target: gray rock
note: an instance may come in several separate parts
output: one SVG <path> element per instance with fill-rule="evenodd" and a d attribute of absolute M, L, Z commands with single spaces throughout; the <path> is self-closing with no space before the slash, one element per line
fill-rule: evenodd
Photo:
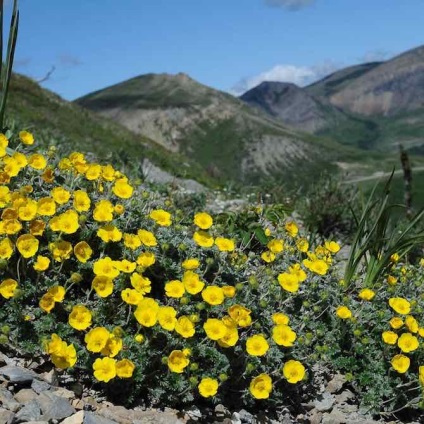
<path fill-rule="evenodd" d="M 13 397 L 13 396 L 7 389 L 0 387 L 0 402 L 4 408 L 5 408 L 13 412 L 15 412 L 20 408 L 20 404 Z"/>
<path fill-rule="evenodd" d="M 41 408 L 42 413 L 44 419 L 51 420 L 62 420 L 74 414 L 76 411 L 71 405 L 67 399 L 57 396 L 51 392 L 45 391 L 40 394 L 37 400 Z"/>
<path fill-rule="evenodd" d="M 41 417 L 41 413 L 40 406 L 37 401 L 38 400 L 32 400 L 28 402 L 27 402 L 21 410 L 16 414 L 16 418 L 17 422 L 19 422 L 38 421 Z"/>
<path fill-rule="evenodd" d="M 202 418 L 202 414 L 200 410 L 196 407 L 194 406 L 185 411 L 187 415 L 188 415 L 193 419 L 200 419 Z"/>
<path fill-rule="evenodd" d="M 310 424 L 320 424 L 321 422 L 322 416 L 323 414 L 315 409 L 313 409 L 310 413 L 309 420 Z"/>
<path fill-rule="evenodd" d="M 328 384 L 325 390 L 332 394 L 337 393 L 341 390 L 346 381 L 346 377 L 344 375 L 340 374 L 336 374 Z"/>
<path fill-rule="evenodd" d="M 346 423 L 346 418 L 344 414 L 340 411 L 338 409 L 334 408 L 331 412 L 332 413 L 325 413 L 322 418 L 322 424 L 341 424 Z"/>
<path fill-rule="evenodd" d="M 356 399 L 355 398 L 355 394 L 351 391 L 348 388 L 341 393 L 340 394 L 335 396 L 335 399 L 337 403 L 344 403 L 350 400 Z"/>
<path fill-rule="evenodd" d="M 324 392 L 321 397 L 314 402 L 316 410 L 320 412 L 325 412 L 331 410 L 335 402 L 335 400 L 334 396 L 327 392 Z"/>
<path fill-rule="evenodd" d="M 239 413 L 240 419 L 242 423 L 252 424 L 254 418 L 252 414 L 247 411 L 243 409 L 239 411 Z"/>
<path fill-rule="evenodd" d="M 37 393 L 34 390 L 30 389 L 21 389 L 19 392 L 14 395 L 14 397 L 19 403 L 24 404 L 38 397 Z"/>
<path fill-rule="evenodd" d="M 12 412 L 7 410 L 0 407 L 0 423 L 3 424 L 12 424 L 13 420 L 14 420 L 15 414 Z"/>
<path fill-rule="evenodd" d="M 62 421 L 62 424 L 82 424 L 84 420 L 84 410 L 83 412 L 82 410 L 78 412 L 69 417 Z"/>
<path fill-rule="evenodd" d="M 242 422 L 240 418 L 240 414 L 238 412 L 234 412 L 232 415 L 232 423 L 235 424 L 242 424 Z"/>
<path fill-rule="evenodd" d="M 52 386 L 48 383 L 47 382 L 35 379 L 35 380 L 32 381 L 31 388 L 38 394 L 42 393 L 41 392 L 49 390 L 51 387 Z"/>
<path fill-rule="evenodd" d="M 89 412 L 84 412 L 84 417 L 83 424 L 121 424 L 117 422 L 101 416 L 96 415 L 96 414 Z"/>
<path fill-rule="evenodd" d="M 58 387 L 60 388 L 56 388 L 51 392 L 54 394 L 63 398 L 67 399 L 71 399 L 75 398 L 75 393 L 72 391 L 65 388 L 62 388 Z"/>
<path fill-rule="evenodd" d="M 42 376 L 43 380 L 49 384 L 53 386 L 57 386 L 58 384 L 58 377 L 57 373 L 55 369 L 53 369 L 48 372 L 43 373 Z"/>
<path fill-rule="evenodd" d="M 49 424 L 49 422 L 47 421 L 30 421 L 26 422 L 26 424 Z"/>
<path fill-rule="evenodd" d="M 227 408 L 223 405 L 222 404 L 218 404 L 215 408 L 215 416 L 218 418 L 223 419 L 226 417 L 230 417 L 231 415 Z"/>
<path fill-rule="evenodd" d="M 31 383 L 37 375 L 32 371 L 17 366 L 9 365 L 0 368 L 0 375 L 4 376 L 12 383 L 16 383 L 20 384 Z"/>

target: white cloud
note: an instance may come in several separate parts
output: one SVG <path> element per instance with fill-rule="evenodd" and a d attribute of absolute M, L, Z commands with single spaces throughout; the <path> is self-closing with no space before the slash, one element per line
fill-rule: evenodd
<path fill-rule="evenodd" d="M 255 76 L 244 78 L 235 85 L 230 92 L 235 95 L 240 95 L 265 81 L 284 82 L 293 83 L 299 86 L 305 86 L 324 77 L 341 67 L 330 60 L 321 64 L 309 67 L 305 67 L 292 65 L 282 64 L 276 66 Z"/>
<path fill-rule="evenodd" d="M 371 50 L 365 53 L 362 57 L 358 58 L 359 63 L 364 63 L 375 62 L 384 61 L 390 58 L 392 55 L 389 51 L 381 49 L 377 49 L 375 50 Z"/>
<path fill-rule="evenodd" d="M 304 7 L 308 6 L 314 3 L 315 0 L 265 0 L 266 5 L 271 6 L 278 7 L 282 7 L 286 8 L 290 10 L 297 10 Z"/>

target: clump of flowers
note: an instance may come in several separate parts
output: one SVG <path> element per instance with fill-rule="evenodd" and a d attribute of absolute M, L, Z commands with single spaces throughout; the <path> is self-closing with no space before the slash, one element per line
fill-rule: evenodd
<path fill-rule="evenodd" d="M 275 210 L 253 208 L 241 213 L 239 227 L 225 214 L 214 217 L 203 210 L 183 211 L 174 206 L 173 199 L 141 192 L 130 178 L 109 164 L 92 163 L 79 151 L 56 161 L 54 150 L 36 152 L 36 139 L 29 132 L 22 132 L 18 139 L 0 135 L 0 263 L 2 275 L 0 283 L 0 323 L 12 327 L 8 339 L 33 352 L 40 348 L 59 369 L 88 374 L 96 383 L 129 387 L 134 399 L 140 393 L 153 403 L 172 404 L 190 402 L 195 398 L 228 400 L 235 391 L 246 405 L 270 400 L 281 405 L 302 385 L 312 384 L 314 364 L 324 361 L 336 370 L 351 374 L 352 385 L 372 391 L 368 403 L 378 405 L 392 393 L 377 391 L 401 383 L 423 385 L 424 363 L 421 339 L 424 335 L 422 284 L 424 280 L 423 267 L 409 267 L 400 260 L 394 261 L 389 284 L 386 276 L 373 287 L 364 287 L 360 278 L 347 291 L 334 266 L 340 246 L 335 240 L 327 240 L 317 247 L 310 244 L 297 223 Z M 402 396 L 395 399 L 392 406 L 406 399 Z"/>

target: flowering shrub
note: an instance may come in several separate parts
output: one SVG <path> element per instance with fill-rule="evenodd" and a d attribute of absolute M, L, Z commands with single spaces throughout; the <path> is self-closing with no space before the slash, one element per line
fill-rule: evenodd
<path fill-rule="evenodd" d="M 0 136 L 0 269 L 0 303 L 1 343 L 37 355 L 46 355 L 58 369 L 65 369 L 81 378 L 90 378 L 111 393 L 118 393 L 129 403 L 144 396 L 151 404 L 172 405 L 190 402 L 197 398 L 239 402 L 249 406 L 260 401 L 282 406 L 308 393 L 313 386 L 313 365 L 323 363 L 346 374 L 354 388 L 363 395 L 362 401 L 374 410 L 392 410 L 405 404 L 418 405 L 424 378 L 424 359 L 422 345 L 424 334 L 424 262 L 412 267 L 393 255 L 390 273 L 368 287 L 359 275 L 347 286 L 339 277 L 335 264 L 340 245 L 331 239 L 318 246 L 311 246 L 294 221 L 285 218 L 279 209 L 249 208 L 229 225 L 230 215 L 212 216 L 201 210 L 189 212 L 175 208 L 172 198 L 163 199 L 138 190 L 128 178 L 112 166 L 89 162 L 82 153 L 75 152 L 58 160 L 53 150 L 39 152 L 34 149 L 34 137 L 29 132 L 20 132 L 19 138 Z"/>

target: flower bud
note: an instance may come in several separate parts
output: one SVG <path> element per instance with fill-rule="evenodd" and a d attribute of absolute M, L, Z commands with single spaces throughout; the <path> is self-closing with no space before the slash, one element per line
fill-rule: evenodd
<path fill-rule="evenodd" d="M 76 284 L 80 283 L 83 279 L 82 275 L 76 272 L 75 272 L 71 274 L 70 278 L 71 282 L 76 283 Z"/>
<path fill-rule="evenodd" d="M 193 371 L 197 371 L 199 367 L 200 366 L 196 363 L 191 363 L 189 367 L 190 370 Z"/>

